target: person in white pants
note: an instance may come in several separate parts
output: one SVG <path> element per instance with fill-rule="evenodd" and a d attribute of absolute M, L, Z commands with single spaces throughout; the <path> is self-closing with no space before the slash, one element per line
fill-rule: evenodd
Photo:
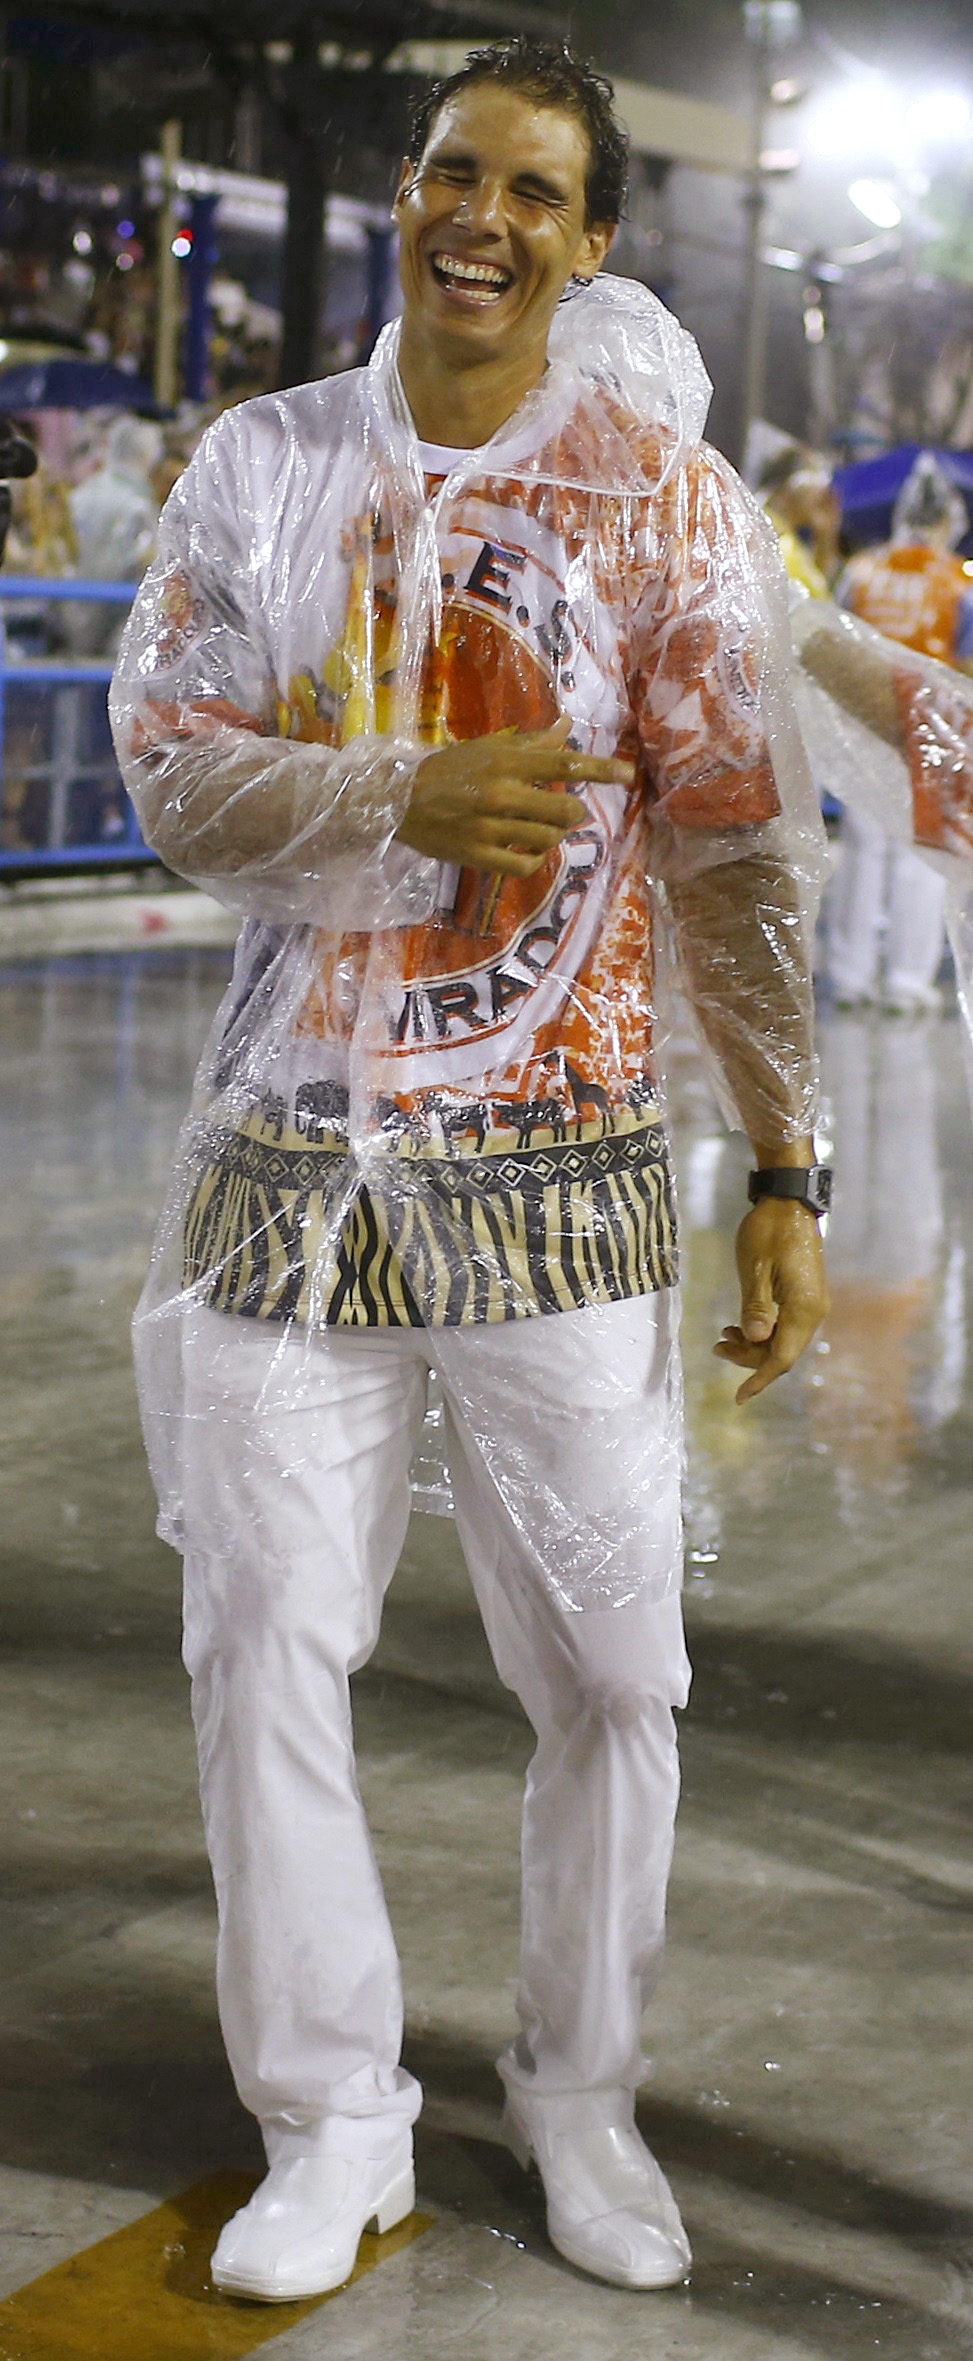
<path fill-rule="evenodd" d="M 827 974 L 837 1005 L 854 1007 L 879 1001 L 889 1014 L 909 1015 L 937 1011 L 941 1001 L 935 981 L 944 950 L 946 885 L 939 873 L 909 846 L 896 841 L 868 814 L 846 807 L 841 821 L 841 859 L 827 898 Z"/>
<path fill-rule="evenodd" d="M 192 1678 L 206 1832 L 220 1907 L 218 1987 L 223 2032 L 240 2095 L 260 2120 L 272 2160 L 354 2154 L 386 2162 L 395 2187 L 408 2177 L 420 2088 L 401 2068 L 402 1996 L 398 1960 L 355 1776 L 348 1679 L 370 1656 L 409 1518 L 409 1465 L 424 1414 L 428 1368 L 440 1364 L 457 1527 L 498 1672 L 522 1702 L 538 1737 L 524 1811 L 521 2036 L 501 2063 L 514 2127 L 518 2093 L 555 2102 L 587 2089 L 624 2109 L 643 2077 L 641 2014 L 658 1972 L 679 1779 L 673 1709 L 686 1703 L 689 1681 L 680 1603 L 680 1405 L 673 1388 L 675 1297 L 663 1296 L 462 1337 L 463 1397 L 488 1409 L 525 1378 L 537 1405 L 535 1499 L 558 1480 L 613 1525 L 617 1550 L 631 1554 L 633 1604 L 569 1614 L 549 1595 L 530 1541 L 509 1513 L 450 1383 L 432 1332 L 324 1332 L 295 1382 L 274 1339 L 203 1308 L 187 1329 L 187 1515 L 193 1546 L 186 1563 L 185 1659 Z M 623 2278 L 656 2262 L 663 2277 L 690 2256 L 660 2174 L 660 2235 L 601 2229 L 596 2252 Z M 604 1454 L 601 1417 L 606 1383 L 625 1391 L 634 1438 L 627 1489 L 619 1498 L 619 1450 Z M 581 2218 L 560 2223 L 578 2262 L 592 2261 Z M 672 1583 L 668 1596 L 646 1605 L 641 1577 L 654 1567 Z M 268 1717 L 267 1700 L 284 1680 L 287 1714 Z M 232 2252 L 223 2259 L 222 2284 L 233 2285 Z"/>
<path fill-rule="evenodd" d="M 837 1004 L 851 1007 L 878 1002 L 889 1014 L 915 1015 L 937 1011 L 941 1004 L 936 978 L 946 942 L 946 886 L 944 878 L 910 846 L 891 839 L 870 815 L 846 808 L 841 822 L 841 859 L 827 904 L 827 974 Z M 954 546 L 969 528 L 964 502 L 932 455 L 920 452 L 896 500 L 891 542 L 860 551 L 847 566 L 835 592 L 839 603 L 885 637 L 967 673 L 973 668 L 973 586 Z"/>
<path fill-rule="evenodd" d="M 347 1681 L 372 1650 L 409 1513 L 408 1471 L 432 1369 L 442 1385 L 458 1529 L 499 1673 L 521 1700 L 538 1737 L 525 1802 L 520 2033 L 501 2061 L 509 2143 L 540 2166 L 555 2245 L 598 2278 L 647 2290 L 684 2279 L 690 2250 L 671 2191 L 635 2127 L 643 2004 L 658 1968 L 678 1781 L 673 1716 L 689 1686 L 678 1594 L 681 1433 L 674 1205 L 656 1051 L 656 879 L 661 875 L 693 1005 L 759 1165 L 737 1238 L 742 1314 L 715 1349 L 744 1372 L 748 1400 L 793 1366 L 825 1312 L 809 955 L 821 826 L 789 699 L 786 591 L 771 531 L 702 433 L 709 384 L 691 341 L 647 291 L 599 274 L 624 197 L 624 144 L 606 83 L 563 50 L 523 41 L 479 55 L 421 102 L 396 202 L 405 310 L 364 371 L 245 405 L 216 422 L 172 496 L 121 654 L 111 701 L 121 762 L 150 842 L 246 916 L 231 985 L 203 1061 L 136 1334 L 143 1409 L 166 1535 L 186 1551 L 186 1648 L 219 1913 L 219 2002 L 233 2074 L 266 2139 L 268 2177 L 217 2241 L 215 2285 L 265 2303 L 322 2293 L 347 2279 L 366 2223 L 390 2227 L 411 2208 L 417 2085 L 400 2066 L 400 1972 L 355 1777 Z"/>

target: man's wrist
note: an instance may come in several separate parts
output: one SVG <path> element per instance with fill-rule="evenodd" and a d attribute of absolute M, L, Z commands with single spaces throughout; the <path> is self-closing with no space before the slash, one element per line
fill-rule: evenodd
<path fill-rule="evenodd" d="M 767 1141 L 752 1139 L 751 1143 L 756 1167 L 760 1170 L 765 1170 L 808 1167 L 816 1163 L 814 1137 L 810 1135 L 786 1141 Z"/>
<path fill-rule="evenodd" d="M 804 1208 L 817 1219 L 830 1212 L 833 1178 L 831 1167 L 813 1163 L 801 1165 L 763 1167 L 750 1173 L 748 1183 L 748 1196 L 752 1206 L 768 1197 Z"/>

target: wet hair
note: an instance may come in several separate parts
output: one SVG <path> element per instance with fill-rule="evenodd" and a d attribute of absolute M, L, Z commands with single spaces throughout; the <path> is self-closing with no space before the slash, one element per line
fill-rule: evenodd
<path fill-rule="evenodd" d="M 586 228 L 597 222 L 617 224 L 622 212 L 627 191 L 628 138 L 615 116 L 613 83 L 575 55 L 568 47 L 521 36 L 472 50 L 461 70 L 436 82 L 422 94 L 411 114 L 408 161 L 419 164 L 438 113 L 456 93 L 477 83 L 494 82 L 535 99 L 539 104 L 572 116 L 582 124 L 588 138 L 589 164 L 586 182 Z"/>

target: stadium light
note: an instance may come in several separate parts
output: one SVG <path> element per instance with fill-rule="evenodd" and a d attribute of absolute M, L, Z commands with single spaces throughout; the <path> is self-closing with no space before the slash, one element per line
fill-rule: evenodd
<path fill-rule="evenodd" d="M 837 159 L 866 154 L 897 160 L 907 139 L 905 112 L 901 99 L 879 73 L 859 76 L 819 100 L 813 109 L 808 127 L 809 144 L 820 156 Z"/>
<path fill-rule="evenodd" d="M 900 225 L 903 217 L 893 189 L 889 182 L 877 179 L 861 178 L 849 184 L 848 195 L 858 211 L 879 229 L 892 230 Z"/>
<path fill-rule="evenodd" d="M 809 144 L 820 156 L 843 160 L 853 156 L 880 158 L 900 171 L 915 170 L 927 156 L 962 141 L 968 135 L 973 114 L 969 98 L 958 88 L 926 90 L 911 98 L 894 87 L 879 71 L 860 71 L 849 81 L 819 98 L 812 110 L 808 126 Z"/>
<path fill-rule="evenodd" d="M 908 127 L 915 140 L 924 148 L 947 145 L 963 138 L 969 129 L 971 118 L 970 103 L 961 91 L 948 89 L 924 93 L 908 107 L 907 114 Z"/>

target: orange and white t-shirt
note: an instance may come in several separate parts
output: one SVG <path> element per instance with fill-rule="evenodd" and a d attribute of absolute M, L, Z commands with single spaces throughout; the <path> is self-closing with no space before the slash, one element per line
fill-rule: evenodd
<path fill-rule="evenodd" d="M 973 566 L 926 544 L 894 544 L 859 553 L 849 564 L 839 586 L 839 602 L 885 636 L 949 666 L 973 673 Z M 903 666 L 895 675 L 895 687 L 912 787 L 915 840 L 925 848 L 968 856 L 973 848 L 973 711 L 968 694 L 952 692 L 947 682 L 931 683 L 918 670 Z"/>
<path fill-rule="evenodd" d="M 528 879 L 443 868 L 435 911 L 420 923 L 315 939 L 311 981 L 266 1086 L 202 1174 L 187 1220 L 187 1272 L 217 1306 L 259 1317 L 357 1325 L 499 1320 L 620 1299 L 672 1283 L 676 1269 L 669 1158 L 653 1067 L 654 974 L 650 837 L 657 824 L 688 841 L 722 834 L 742 855 L 781 810 L 762 709 L 766 626 L 754 588 L 753 537 L 765 532 L 720 456 L 702 446 L 669 472 L 662 435 L 618 405 L 618 426 L 651 488 L 642 498 L 587 488 L 577 452 L 606 423 L 605 395 L 589 421 L 581 401 L 542 471 L 492 471 L 490 457 L 424 450 L 426 500 L 435 528 L 442 597 L 439 635 L 425 656 L 418 734 L 431 745 L 506 729 L 539 730 L 570 714 L 572 742 L 596 755 L 624 752 L 637 761 L 636 786 L 587 788 L 588 819 Z M 291 609 L 276 579 L 264 603 L 274 620 L 277 733 L 341 746 L 358 730 L 388 729 L 401 646 L 395 534 L 380 507 L 345 500 L 340 549 L 345 584 L 341 630 L 315 645 L 315 603 L 299 583 L 317 561 L 307 485 L 300 515 L 277 525 L 297 587 Z M 348 1095 L 364 1070 L 385 1158 L 341 1212 L 339 1252 L 324 1250 L 347 1171 Z"/>
<path fill-rule="evenodd" d="M 973 569 L 953 554 L 922 543 L 895 543 L 861 551 L 849 561 L 838 589 L 839 602 L 885 636 L 948 664 L 963 665 L 973 660 Z"/>

